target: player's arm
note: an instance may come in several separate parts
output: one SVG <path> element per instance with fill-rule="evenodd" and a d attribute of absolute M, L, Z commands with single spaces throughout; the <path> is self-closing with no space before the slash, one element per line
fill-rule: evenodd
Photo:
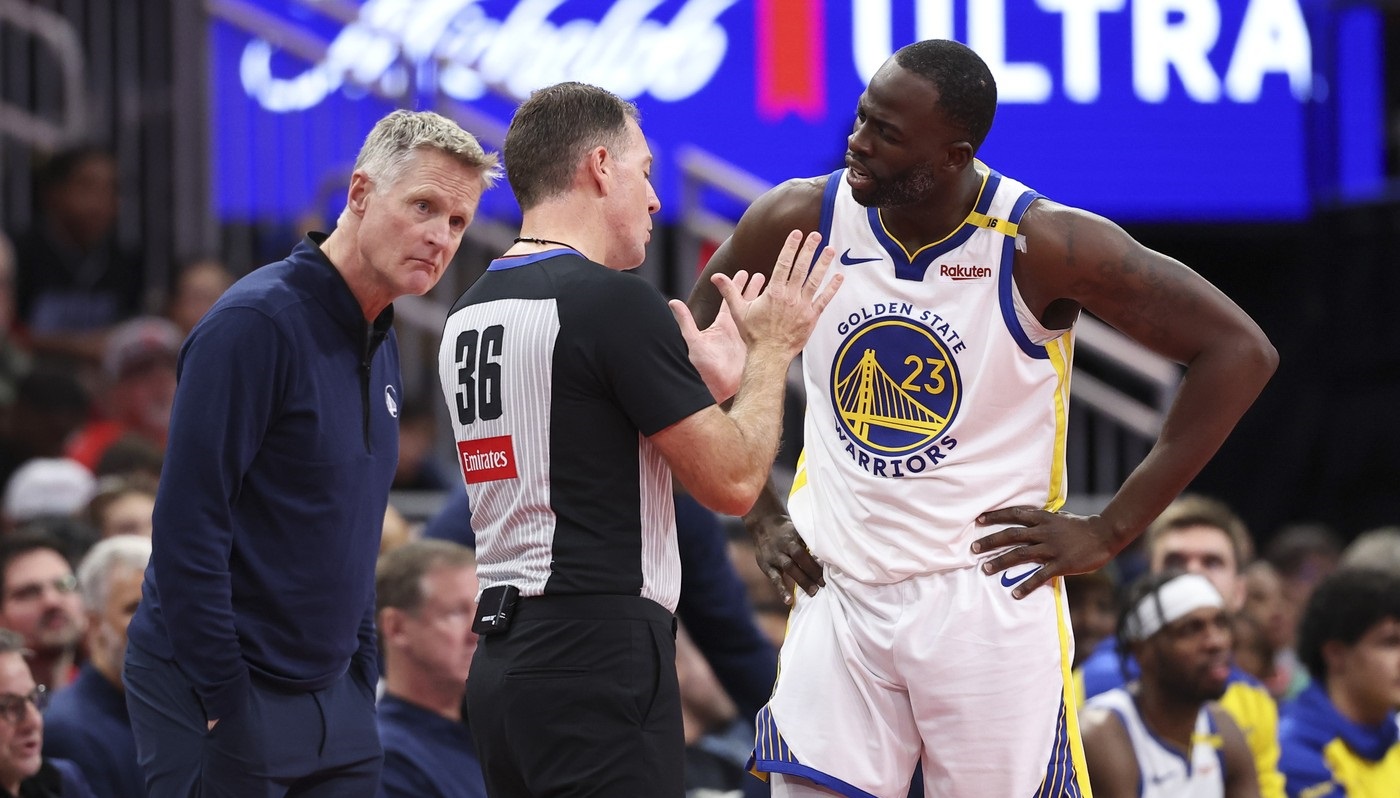
<path fill-rule="evenodd" d="M 825 249 L 818 258 L 819 236 L 790 231 L 776 260 L 765 288 L 762 279 L 748 280 L 742 269 L 733 276 L 718 273 L 713 278 L 748 349 L 740 386 L 728 412 L 711 405 L 651 435 L 678 480 L 696 500 L 717 511 L 739 516 L 749 511 L 766 482 L 778 446 L 786 372 L 791 361 L 802 348 L 821 313 L 841 285 L 840 275 L 821 285 L 835 253 Z M 807 271 L 815 256 L 817 265 Z"/>
<path fill-rule="evenodd" d="M 714 321 L 721 307 L 720 296 L 712 281 L 715 274 L 732 275 L 742 269 L 765 274 L 789 231 L 795 229 L 809 231 L 819 228 L 822 200 L 828 177 L 789 180 L 765 193 L 744 213 L 733 234 L 713 254 L 692 291 L 687 304 L 699 327 L 706 328 Z M 824 584 L 821 566 L 810 553 L 788 518 L 784 504 L 770 480 L 743 520 L 755 543 L 756 560 L 787 604 L 793 601 L 788 581 L 811 594 Z"/>
<path fill-rule="evenodd" d="M 1261 793 L 1253 756 L 1241 730 L 1229 713 L 1217 705 L 1210 705 L 1207 710 L 1214 721 L 1222 742 L 1221 755 L 1225 771 L 1225 798 L 1260 798 Z"/>
<path fill-rule="evenodd" d="M 732 277 L 741 270 L 767 277 L 791 230 L 816 231 L 820 223 L 821 204 L 827 177 L 789 180 L 763 194 L 744 213 L 731 236 L 713 254 L 693 288 L 687 304 L 699 327 L 706 328 L 713 322 L 721 307 L 722 297 L 713 282 L 714 275 L 721 274 Z"/>
<path fill-rule="evenodd" d="M 1017 255 L 1014 272 L 1017 286 L 1032 311 L 1051 329 L 1067 327 L 1082 307 L 1153 351 L 1188 367 L 1157 442 L 1099 515 L 1086 518 L 1044 512 L 1034 508 L 998 508 L 979 517 L 979 523 L 1021 525 L 987 536 L 974 544 L 974 552 L 1016 545 L 987 564 L 989 574 L 1032 561 L 1046 565 L 1014 592 L 1019 598 L 1058 576 L 1097 569 L 1134 539 L 1198 474 L 1261 391 L 1277 365 L 1278 353 L 1252 319 L 1222 292 L 1180 262 L 1144 247 L 1108 219 L 1041 199 L 1030 207 L 1019 226 L 1027 239 L 1026 251 Z"/>
<path fill-rule="evenodd" d="M 1139 798 L 1140 770 L 1132 744 L 1125 728 L 1117 715 L 1110 711 L 1099 709 L 1084 709 L 1080 715 L 1081 735 L 1094 798 Z"/>

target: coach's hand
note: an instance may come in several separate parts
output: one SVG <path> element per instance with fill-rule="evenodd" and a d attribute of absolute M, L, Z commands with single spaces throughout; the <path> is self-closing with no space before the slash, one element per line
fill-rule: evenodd
<path fill-rule="evenodd" d="M 982 565 L 985 574 L 994 574 L 1026 564 L 1039 563 L 1042 567 L 1026 578 L 1011 593 L 1019 600 L 1056 577 L 1096 570 L 1108 562 L 1119 551 L 1112 530 L 1099 516 L 1080 516 L 1067 513 L 1053 513 L 1029 507 L 1016 507 L 985 512 L 977 518 L 977 524 L 985 526 L 1015 525 L 973 541 L 972 552 L 976 554 L 1011 547 Z"/>
<path fill-rule="evenodd" d="M 755 545 L 755 557 L 760 568 L 774 585 L 784 603 L 790 606 L 793 602 L 793 594 L 788 587 L 789 581 L 812 596 L 825 584 L 822 565 L 811 553 L 789 518 L 784 515 L 766 515 L 760 518 L 744 518 Z"/>

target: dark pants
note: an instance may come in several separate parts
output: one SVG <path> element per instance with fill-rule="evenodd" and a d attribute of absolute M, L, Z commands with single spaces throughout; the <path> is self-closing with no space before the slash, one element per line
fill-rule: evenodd
<path fill-rule="evenodd" d="M 351 671 L 321 691 L 302 692 L 279 689 L 254 675 L 248 701 L 208 730 L 206 716 L 190 681 L 173 661 L 163 660 L 135 646 L 128 646 L 124 672 L 127 703 L 149 798 L 372 798 L 377 792 L 383 759 L 377 728 L 373 689 Z"/>
<path fill-rule="evenodd" d="M 649 599 L 617 596 L 523 598 L 507 633 L 482 638 L 471 667 L 466 700 L 472 732 L 491 798 L 680 798 L 684 795 L 683 774 L 684 743 L 675 660 L 674 616 Z"/>

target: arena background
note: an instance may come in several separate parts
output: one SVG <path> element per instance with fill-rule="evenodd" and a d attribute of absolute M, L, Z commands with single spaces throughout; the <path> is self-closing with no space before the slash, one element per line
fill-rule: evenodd
<path fill-rule="evenodd" d="M 782 178 L 828 173 L 839 166 L 857 94 L 892 49 L 919 38 L 950 36 L 972 44 L 996 70 L 1003 102 L 982 158 L 1055 199 L 1113 217 L 1146 244 L 1183 260 L 1222 288 L 1257 318 L 1283 354 L 1279 374 L 1195 487 L 1236 505 L 1262 540 L 1284 523 L 1315 519 L 1346 535 L 1400 519 L 1400 331 L 1391 316 L 1400 294 L 1400 197 L 1395 180 L 1400 3 L 1372 0 L 478 0 L 0 0 L 0 227 L 18 231 L 33 219 L 32 171 L 45 155 L 66 144 L 95 141 L 117 152 L 123 181 L 120 236 L 146 253 L 155 308 L 178 264 L 202 254 L 218 254 L 239 274 L 284 254 L 302 226 L 326 226 L 339 208 L 351 160 L 371 122 L 393 107 L 431 108 L 454 117 L 497 149 L 513 107 L 531 88 L 567 78 L 599 83 L 637 102 L 657 160 L 655 177 L 665 208 L 644 274 L 673 295 L 687 292 L 699 263 L 755 194 Z M 1079 341 L 1070 459 L 1075 506 L 1092 510 L 1144 453 L 1178 372 L 1088 324 Z M 439 405 L 432 356 L 445 307 L 513 234 L 519 213 L 504 187 L 489 194 L 456 269 L 426 301 L 400 303 L 407 388 L 419 398 Z"/>

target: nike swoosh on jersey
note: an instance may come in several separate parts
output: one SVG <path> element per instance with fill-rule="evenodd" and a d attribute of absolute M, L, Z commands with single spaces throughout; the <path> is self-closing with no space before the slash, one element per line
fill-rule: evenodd
<path fill-rule="evenodd" d="M 1003 586 L 1011 587 L 1019 583 L 1040 570 L 1042 566 L 1038 566 L 1019 575 L 1012 577 L 1004 571 L 1001 576 L 1001 582 Z"/>
<path fill-rule="evenodd" d="M 854 265 L 881 260 L 881 257 L 857 258 L 851 257 L 851 250 L 848 248 L 840 257 L 840 262 L 844 265 Z"/>

